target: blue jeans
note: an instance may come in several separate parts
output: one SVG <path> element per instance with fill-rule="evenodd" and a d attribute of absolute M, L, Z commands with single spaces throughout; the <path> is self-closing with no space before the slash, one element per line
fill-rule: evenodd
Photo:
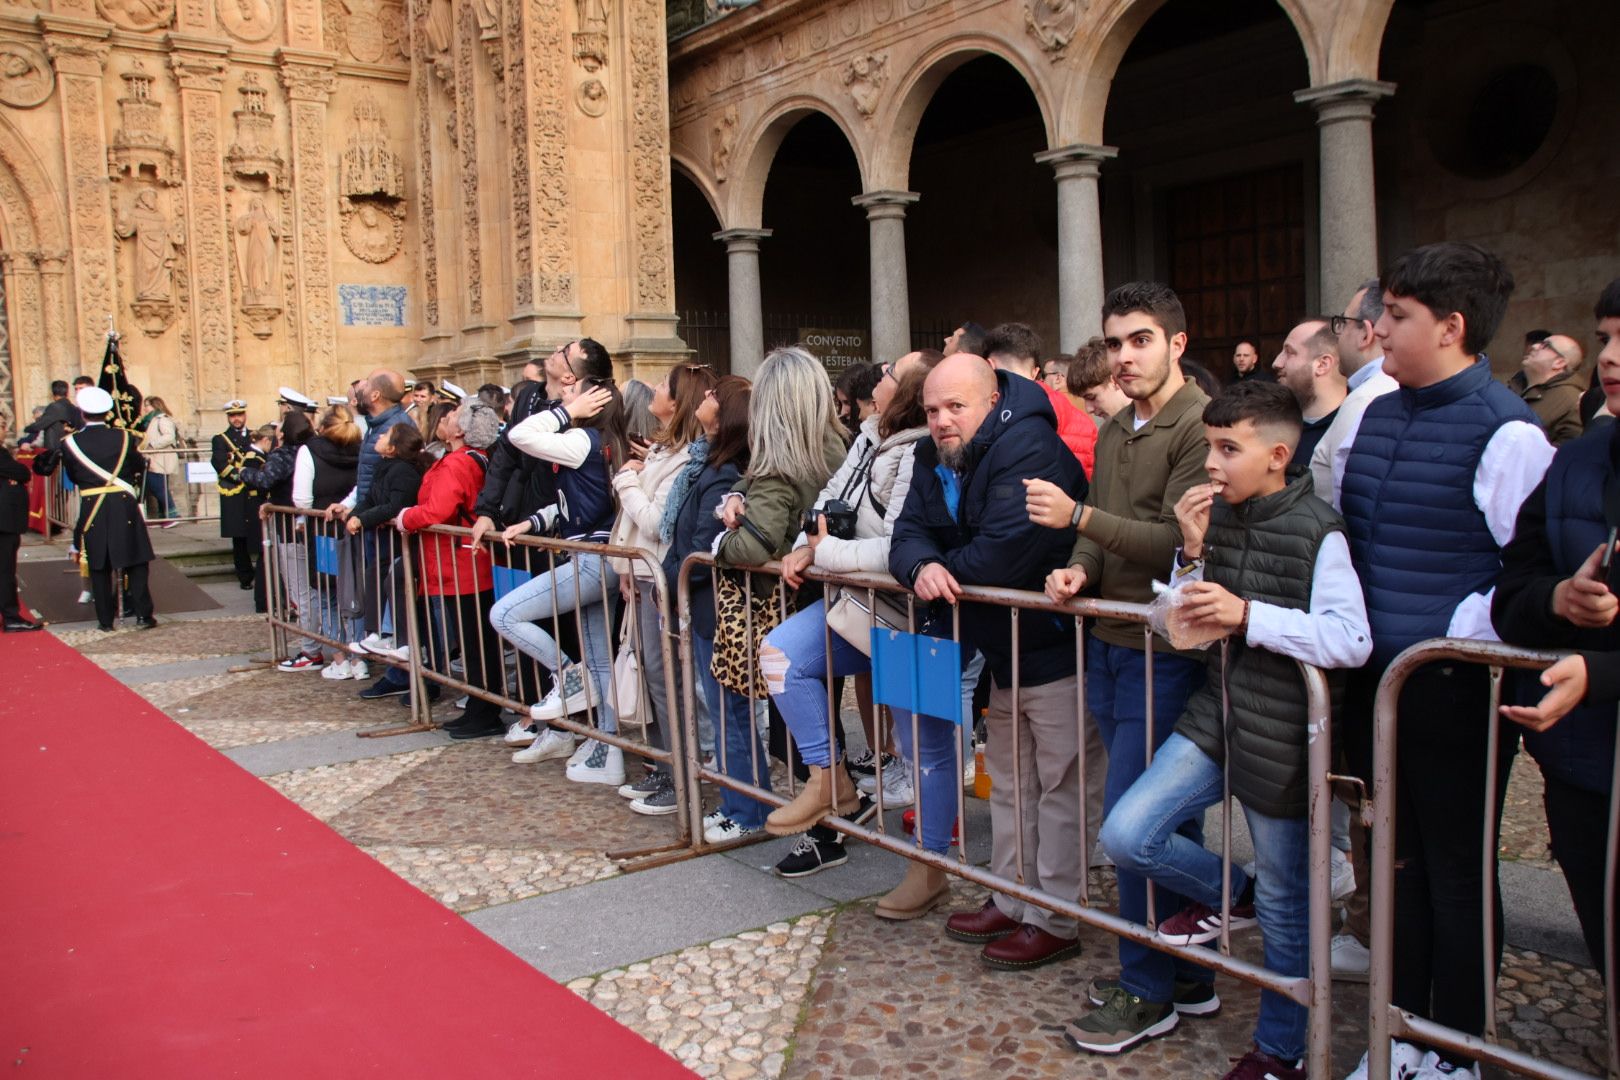
<path fill-rule="evenodd" d="M 617 733 L 616 717 L 612 707 L 612 652 L 608 644 L 607 615 L 603 602 L 604 590 L 610 598 L 616 593 L 618 578 L 598 555 L 578 554 L 508 593 L 490 609 L 489 622 L 500 636 L 557 675 L 570 663 L 545 627 L 554 616 L 561 618 L 579 611 L 583 627 L 582 639 L 585 663 L 594 684 L 597 701 L 597 728 L 608 733 Z"/>
<path fill-rule="evenodd" d="M 720 714 L 721 688 L 711 672 L 713 649 L 713 639 L 703 637 L 694 631 L 692 637 L 693 664 L 700 705 L 698 709 L 698 736 L 700 753 L 712 752 L 714 748 L 714 724 Z M 704 746 L 706 727 L 708 746 Z"/>
<path fill-rule="evenodd" d="M 962 784 L 962 769 L 958 762 L 959 727 L 947 720 L 922 714 L 916 716 L 918 746 L 913 744 L 913 713 L 891 707 L 895 735 L 904 761 L 893 766 L 908 769 L 916 768 L 921 772 L 917 793 L 921 844 L 928 851 L 942 853 L 948 850 L 958 809 L 957 794 Z"/>
<path fill-rule="evenodd" d="M 167 474 L 149 471 L 146 475 L 146 495 L 154 499 L 159 512 L 158 516 L 164 518 L 175 518 L 179 515 L 169 489 Z"/>
<path fill-rule="evenodd" d="M 755 785 L 767 791 L 771 790 L 770 761 L 766 748 L 760 741 L 754 718 L 754 701 L 720 686 L 721 707 L 718 713 L 720 729 L 717 734 L 722 771 L 730 778 Z M 757 829 L 763 826 L 768 810 L 765 805 L 746 795 L 728 788 L 722 790 L 718 807 L 725 817 L 744 828 Z"/>
<path fill-rule="evenodd" d="M 1109 644 L 1092 635 L 1087 642 L 1086 700 L 1107 749 L 1108 762 L 1104 801 L 1105 823 L 1114 807 L 1146 769 L 1147 734 L 1145 653 L 1140 650 Z M 1148 1002 L 1170 1002 L 1176 979 L 1212 982 L 1214 972 L 1122 938 L 1118 944 L 1123 988 Z M 1204 680 L 1203 664 L 1167 653 L 1154 654 L 1154 696 L 1153 741 L 1155 751 L 1168 739 L 1191 694 Z M 1134 922 L 1146 923 L 1148 879 L 1121 866 L 1117 870 L 1120 916 Z M 1160 922 L 1180 909 L 1182 898 L 1160 887 L 1154 891 L 1155 913 Z M 1201 816 L 1182 825 L 1182 834 L 1197 843 L 1202 844 Z"/>
<path fill-rule="evenodd" d="M 828 675 L 845 676 L 871 671 L 869 658 L 839 635 L 827 632 L 824 601 L 818 601 L 794 614 L 767 635 L 759 653 L 765 684 L 794 740 L 796 751 L 805 764 L 824 768 L 833 763 L 833 751 L 829 740 Z M 783 655 L 780 659 L 766 653 L 771 648 Z"/>
<path fill-rule="evenodd" d="M 1218 911 L 1221 903 L 1222 858 L 1178 831 L 1183 825 L 1200 819 L 1205 809 L 1223 800 L 1223 768 L 1186 737 L 1173 733 L 1157 752 L 1152 764 L 1113 807 L 1101 835 L 1104 846 L 1123 874 L 1127 870 Z M 1308 823 L 1306 818 L 1273 818 L 1244 806 L 1256 856 L 1255 905 L 1264 938 L 1265 967 L 1282 975 L 1303 977 L 1309 972 L 1308 935 L 1309 916 Z M 1263 991 L 1255 1037 L 1259 1049 L 1287 1062 L 1303 1056 L 1308 1009 L 1279 994 Z M 1231 890 L 1234 900 L 1249 884 L 1242 870 L 1233 865 Z"/>

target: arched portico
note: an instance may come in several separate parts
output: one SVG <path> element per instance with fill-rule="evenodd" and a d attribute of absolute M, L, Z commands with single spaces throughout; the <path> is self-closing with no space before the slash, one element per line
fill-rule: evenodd
<path fill-rule="evenodd" d="M 68 249 L 65 212 L 44 168 L 24 138 L 0 116 L 0 274 L 3 278 L 9 356 L 0 356 L 0 411 L 9 417 L 28 417 L 30 403 L 45 403 L 52 377 L 68 378 L 74 365 L 68 346 L 69 313 L 66 280 Z"/>

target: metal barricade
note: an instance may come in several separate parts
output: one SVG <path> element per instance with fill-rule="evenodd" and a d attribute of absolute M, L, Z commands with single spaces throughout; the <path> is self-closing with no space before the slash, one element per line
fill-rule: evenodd
<path fill-rule="evenodd" d="M 1309 780 L 1309 977 L 1284 976 L 1232 955 L 1227 929 L 1231 904 L 1231 800 L 1229 778 L 1223 791 L 1224 819 L 1222 921 L 1218 949 L 1171 945 L 1156 937 L 1151 888 L 1146 926 L 1091 906 L 1084 870 L 1089 864 L 1085 799 L 1085 619 L 1106 618 L 1142 624 L 1147 668 L 1147 758 L 1151 762 L 1153 741 L 1153 662 L 1155 642 L 1144 605 L 1093 600 L 1056 603 L 1041 594 L 1008 589 L 966 586 L 952 613 L 951 638 L 961 642 L 961 603 L 976 603 L 1011 609 L 1012 713 L 1019 715 L 1020 613 L 1046 612 L 1074 618 L 1076 633 L 1076 724 L 1080 740 L 1080 896 L 1055 896 L 1022 881 L 1021 831 L 1017 878 L 1009 879 L 967 862 L 968 826 L 960 780 L 962 775 L 961 740 L 957 738 L 957 857 L 922 849 L 922 805 L 918 800 L 913 841 L 890 835 L 883 823 L 881 752 L 876 756 L 878 810 L 873 827 L 838 816 L 833 805 L 823 823 L 845 834 L 1016 899 L 1285 996 L 1309 1009 L 1306 1064 L 1312 1080 L 1327 1080 L 1331 1066 L 1331 961 L 1332 904 L 1330 885 L 1330 700 L 1326 678 L 1318 668 L 1299 664 L 1306 685 Z M 715 567 L 711 555 L 693 554 L 683 564 L 677 588 L 686 724 L 688 804 L 695 847 L 714 851 L 703 839 L 701 781 L 745 795 L 773 808 L 787 804 L 783 797 L 727 775 L 724 743 L 717 729 L 715 768 L 704 768 L 697 751 L 691 574 L 695 567 Z M 832 574 L 810 568 L 806 579 L 867 593 L 867 612 L 876 612 L 876 593 L 892 594 L 907 608 L 909 629 L 918 627 L 914 595 L 885 574 Z M 1023 820 L 1020 743 L 1014 739 L 1011 781 L 1015 804 L 1014 819 Z M 780 564 L 772 563 L 743 574 L 745 599 L 752 601 L 752 574 L 780 575 Z M 788 796 L 793 795 L 792 737 L 788 737 Z M 786 612 L 785 584 L 775 586 L 779 608 Z M 921 768 L 914 760 L 914 790 L 921 791 Z M 830 673 L 827 680 L 830 710 L 836 712 Z M 758 760 L 751 763 L 752 775 L 760 775 Z"/>
<path fill-rule="evenodd" d="M 1378 684 L 1374 720 L 1373 792 L 1369 825 L 1373 830 L 1369 1007 L 1370 1080 L 1390 1080 L 1390 1038 L 1406 1039 L 1509 1069 L 1524 1076 L 1576 1080 L 1589 1075 L 1496 1043 L 1496 978 L 1495 901 L 1497 843 L 1495 809 L 1498 796 L 1498 734 L 1504 721 L 1499 712 L 1504 671 L 1508 668 L 1539 670 L 1555 662 L 1563 654 L 1462 639 L 1432 639 L 1407 648 L 1392 661 Z M 1447 660 L 1487 666 L 1490 673 L 1489 715 L 1486 719 L 1487 754 L 1482 851 L 1483 874 L 1482 903 L 1485 1035 L 1471 1035 L 1393 1006 L 1395 850 L 1398 701 L 1408 678 L 1428 664 Z M 1618 749 L 1613 765 L 1607 836 L 1604 947 L 1609 957 L 1614 951 L 1615 866 L 1614 859 L 1620 827 L 1620 754 Z M 1620 1077 L 1620 1032 L 1617 1028 L 1615 972 L 1612 963 L 1604 964 L 1609 1078 Z"/>
<path fill-rule="evenodd" d="M 140 504 L 149 524 L 163 525 L 217 520 L 219 516 L 219 496 L 217 482 L 193 483 L 188 480 L 187 465 L 211 462 L 211 450 L 206 447 L 146 451 L 142 455 L 148 459 L 148 469 L 143 477 Z M 76 527 L 78 515 L 78 488 L 63 481 L 63 470 L 59 467 L 45 478 L 45 506 L 47 519 L 52 527 L 71 531 Z M 178 468 L 174 474 L 165 478 L 161 486 L 155 480 L 151 462 L 165 458 L 174 460 Z M 166 513 L 171 508 L 163 502 L 171 503 L 176 514 Z"/>

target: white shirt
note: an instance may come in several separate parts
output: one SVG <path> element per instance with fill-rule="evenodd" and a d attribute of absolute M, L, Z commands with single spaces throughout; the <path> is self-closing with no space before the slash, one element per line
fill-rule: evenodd
<path fill-rule="evenodd" d="M 1496 431 L 1483 451 L 1474 477 L 1473 496 L 1497 545 L 1504 546 L 1513 538 L 1518 510 L 1543 477 L 1555 453 L 1538 423 L 1511 420 Z M 1451 637 L 1494 642 L 1500 639 L 1491 623 L 1490 612 L 1495 586 L 1487 591 L 1466 596 L 1453 612 L 1446 634 Z M 1347 461 L 1365 411 L 1365 404 L 1355 418 L 1355 427 L 1347 433 L 1340 452 Z M 1343 465 L 1336 459 L 1332 503 L 1336 509 L 1341 508 Z"/>
<path fill-rule="evenodd" d="M 313 505 L 313 484 L 315 468 L 312 454 L 307 445 L 297 449 L 292 480 L 292 497 L 294 507 L 302 509 L 311 509 Z"/>
<path fill-rule="evenodd" d="M 1372 652 L 1372 638 L 1360 582 L 1352 564 L 1348 542 L 1343 533 L 1332 532 L 1323 539 L 1314 564 L 1309 610 L 1293 609 L 1259 601 L 1250 601 L 1246 644 L 1322 668 L 1358 668 L 1366 663 Z M 1182 580 L 1203 580 L 1203 564 L 1182 576 Z"/>
<path fill-rule="evenodd" d="M 587 461 L 591 454 L 591 439 L 586 431 L 575 427 L 560 432 L 561 422 L 554 409 L 546 409 L 527 418 L 509 429 L 508 438 L 513 447 L 526 454 L 570 468 L 577 469 Z"/>
<path fill-rule="evenodd" d="M 1399 383 L 1382 371 L 1383 357 L 1379 356 L 1358 369 L 1348 380 L 1349 391 L 1336 416 L 1313 451 L 1309 465 L 1317 495 L 1331 502 L 1339 510 L 1338 494 L 1349 452 L 1350 441 L 1371 401 L 1399 388 Z"/>

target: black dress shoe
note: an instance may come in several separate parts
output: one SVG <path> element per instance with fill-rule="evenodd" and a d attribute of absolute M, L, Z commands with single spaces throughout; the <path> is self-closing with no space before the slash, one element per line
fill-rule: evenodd
<path fill-rule="evenodd" d="M 497 735 L 504 735 L 506 727 L 497 717 L 481 721 L 465 722 L 465 716 L 445 726 L 446 731 L 453 740 L 467 740 L 491 737 Z"/>
<path fill-rule="evenodd" d="M 4 632 L 20 632 L 37 631 L 43 629 L 43 624 L 20 618 L 7 618 L 4 622 Z"/>
<path fill-rule="evenodd" d="M 112 624 L 98 624 L 98 630 L 109 633 L 114 632 L 115 628 Z"/>
<path fill-rule="evenodd" d="M 243 591 L 254 589 L 254 582 L 250 580 L 248 581 L 239 581 L 239 586 Z"/>
<path fill-rule="evenodd" d="M 137 618 L 135 624 L 137 629 L 144 630 L 157 627 L 159 624 L 155 618 Z"/>

